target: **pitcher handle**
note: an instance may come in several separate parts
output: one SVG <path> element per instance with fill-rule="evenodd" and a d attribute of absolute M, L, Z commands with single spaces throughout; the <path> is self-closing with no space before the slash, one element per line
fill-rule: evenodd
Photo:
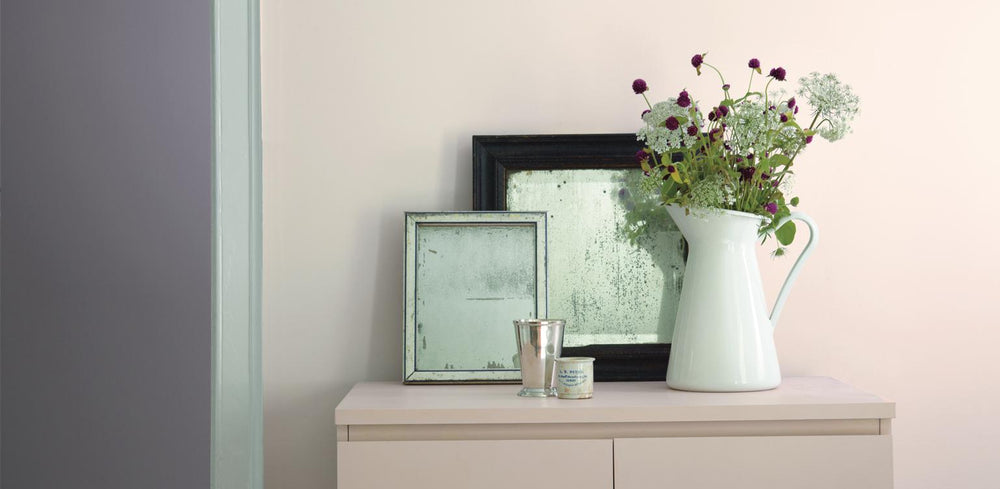
<path fill-rule="evenodd" d="M 818 229 L 814 221 L 807 215 L 801 212 L 792 212 L 791 214 L 780 219 L 774 229 L 778 229 L 787 222 L 794 219 L 804 222 L 808 226 L 810 233 L 809 239 L 787 276 L 781 288 L 771 312 L 770 317 L 772 328 L 776 327 L 778 319 L 791 287 L 798 275 L 802 264 L 812 251 L 812 249 L 818 241 Z"/>

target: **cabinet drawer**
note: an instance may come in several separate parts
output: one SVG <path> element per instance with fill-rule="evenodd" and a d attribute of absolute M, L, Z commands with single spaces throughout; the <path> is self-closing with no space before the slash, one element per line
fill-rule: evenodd
<path fill-rule="evenodd" d="M 348 489 L 404 487 L 408 489 L 508 489 L 512 487 L 572 487 L 576 489 L 613 489 L 613 440 L 493 440 L 489 441 L 401 441 L 379 442 L 338 442 L 338 489 Z"/>
<path fill-rule="evenodd" d="M 615 489 L 646 489 L 659 488 L 716 489 L 726 488 L 757 489 L 803 488 L 818 489 L 888 489 L 892 487 L 891 436 L 795 436 L 614 439 Z"/>

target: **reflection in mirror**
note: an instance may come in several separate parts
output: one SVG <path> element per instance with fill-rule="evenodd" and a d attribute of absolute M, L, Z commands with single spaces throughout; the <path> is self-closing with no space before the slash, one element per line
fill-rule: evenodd
<path fill-rule="evenodd" d="M 450 225 L 420 225 L 417 236 L 416 282 L 416 346 L 419 351 L 416 366 L 418 370 L 517 370 L 517 351 L 512 324 L 513 319 L 536 316 L 535 263 L 534 227 L 514 224 L 509 226 L 469 227 Z"/>
<path fill-rule="evenodd" d="M 507 173 L 506 192 L 507 209 L 514 211 L 548 211 L 549 289 L 549 316 L 567 319 L 564 346 L 603 344 L 670 343 L 684 270 L 684 239 L 662 206 L 658 205 L 654 196 L 641 188 L 642 175 L 639 169 L 561 169 L 512 171 Z"/>

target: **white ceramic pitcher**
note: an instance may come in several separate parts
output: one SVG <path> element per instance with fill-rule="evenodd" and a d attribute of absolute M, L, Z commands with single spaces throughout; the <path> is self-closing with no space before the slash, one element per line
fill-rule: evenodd
<path fill-rule="evenodd" d="M 773 389 L 781 383 L 781 376 L 773 338 L 773 331 L 788 293 L 804 261 L 818 240 L 817 226 L 806 214 L 795 212 L 779 221 L 779 227 L 791 218 L 804 222 L 810 229 L 809 240 L 784 282 L 773 308 L 769 313 L 766 306 L 756 254 L 761 216 L 737 211 L 703 210 L 687 214 L 682 207 L 671 205 L 666 208 L 688 242 L 689 251 L 669 358 L 666 381 L 671 388 L 682 390 L 716 392 L 751 391 Z"/>

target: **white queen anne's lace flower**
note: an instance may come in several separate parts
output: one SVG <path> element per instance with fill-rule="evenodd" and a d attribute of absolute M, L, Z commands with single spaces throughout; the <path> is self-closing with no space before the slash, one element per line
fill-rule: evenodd
<path fill-rule="evenodd" d="M 694 126 L 691 121 L 690 108 L 679 106 L 677 98 L 671 98 L 665 101 L 655 104 L 649 112 L 645 113 L 642 117 L 646 125 L 638 131 L 637 136 L 638 140 L 643 141 L 654 151 L 659 154 L 669 154 L 672 150 L 693 145 L 698 139 L 698 127 L 703 126 L 699 113 L 695 113 L 698 118 L 698 126 Z M 667 124 L 672 117 L 673 123 Z M 694 131 L 690 127 L 695 127 Z"/>
<path fill-rule="evenodd" d="M 721 209 L 733 203 L 734 199 L 732 185 L 726 182 L 718 175 L 711 175 L 705 179 L 694 182 L 691 187 L 691 191 L 689 197 L 690 207 L 701 209 Z"/>
<path fill-rule="evenodd" d="M 777 130 L 781 125 L 777 110 L 771 110 L 758 98 L 752 97 L 737 104 L 729 120 L 730 139 L 729 143 L 734 152 L 739 155 L 762 154 L 770 147 L 769 131 Z"/>
<path fill-rule="evenodd" d="M 784 123 L 782 116 L 794 118 L 798 108 L 791 107 L 784 91 L 773 91 L 768 95 L 771 105 L 767 105 L 761 97 L 752 96 L 738 103 L 729 119 L 729 143 L 732 151 L 739 155 L 760 155 L 778 150 L 786 154 L 796 154 L 806 143 L 797 128 Z"/>
<path fill-rule="evenodd" d="M 800 95 L 806 98 L 809 104 L 821 120 L 820 124 L 816 126 L 820 136 L 832 142 L 840 139 L 851 132 L 851 124 L 858 111 L 859 99 L 853 92 L 850 86 L 840 82 L 835 74 L 821 74 L 814 72 L 800 79 Z"/>

